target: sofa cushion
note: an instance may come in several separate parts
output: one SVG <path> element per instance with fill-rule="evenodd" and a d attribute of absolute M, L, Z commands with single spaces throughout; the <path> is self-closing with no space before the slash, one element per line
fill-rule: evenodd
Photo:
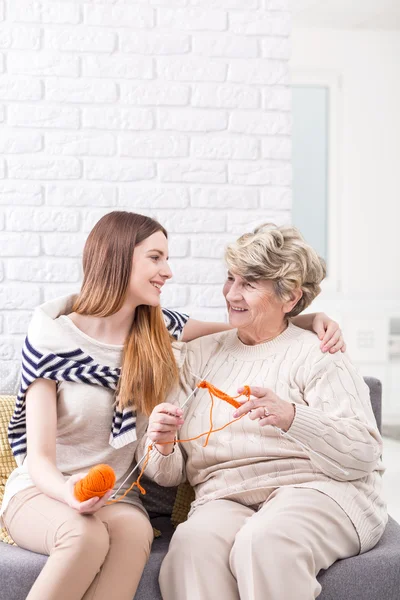
<path fill-rule="evenodd" d="M 177 489 L 176 487 L 162 487 L 150 479 L 144 474 L 141 480 L 142 485 L 146 491 L 145 495 L 141 496 L 142 503 L 150 515 L 159 516 L 170 516 L 172 512 L 175 500 Z"/>
<path fill-rule="evenodd" d="M 0 543 L 0 600 L 25 600 L 31 587 L 47 561 L 47 556 L 28 551 L 18 547 L 13 547 Z M 162 532 L 161 537 L 154 540 L 149 560 L 144 571 L 137 591 L 134 600 L 161 600 L 158 582 L 158 575 L 162 561 L 167 552 L 173 529 L 169 517 L 152 518 L 152 525 Z"/>
<path fill-rule="evenodd" d="M 377 546 L 367 553 L 337 562 L 326 571 L 321 572 L 318 577 L 323 589 L 318 600 L 378 600 L 398 600 L 400 585 L 400 526 L 390 518 L 383 536 Z M 29 552 L 20 548 L 0 543 L 0 600 L 25 600 L 30 588 L 46 562 L 47 556 Z M 161 563 L 167 551 L 172 532 L 172 526 L 168 516 L 152 520 L 154 527 L 162 531 L 162 536 L 154 541 L 149 561 L 146 566 L 134 600 L 161 600 L 158 582 L 158 575 Z M 190 501 L 190 491 L 182 484 L 178 493 L 174 509 L 176 524 L 184 520 Z M 375 380 L 366 379 L 371 391 L 371 399 L 378 426 L 380 426 L 380 384 Z M 7 436 L 5 449 L 9 452 Z M 2 412 L 2 407 L 0 403 L 0 417 Z M 171 490 L 171 498 L 175 492 Z M 169 497 L 167 503 L 172 501 Z M 0 438 L 2 444 L 4 438 Z"/>
<path fill-rule="evenodd" d="M 398 600 L 400 585 L 400 526 L 390 518 L 387 527 L 377 546 L 368 552 L 348 559 L 338 561 L 327 570 L 320 573 L 318 579 L 323 587 L 319 600 L 378 600 Z M 24 600 L 46 561 L 47 556 L 0 544 L 0 600 Z M 162 537 L 154 541 L 149 561 L 146 566 L 134 600 L 161 600 L 158 582 L 158 575 L 162 561 L 167 551 L 172 532 L 170 520 L 166 517 L 152 520 L 153 525 L 162 531 Z"/>
<path fill-rule="evenodd" d="M 178 486 L 176 497 L 172 512 L 171 519 L 172 523 L 175 528 L 181 523 L 187 520 L 187 518 L 190 508 L 192 502 L 194 501 L 195 497 L 194 489 L 190 485 L 187 481 Z"/>
<path fill-rule="evenodd" d="M 318 578 L 323 590 L 317 600 L 397 600 L 400 596 L 400 525 L 390 517 L 387 526 L 378 544 L 371 550 L 363 554 L 337 561 L 328 570 L 319 572 Z"/>

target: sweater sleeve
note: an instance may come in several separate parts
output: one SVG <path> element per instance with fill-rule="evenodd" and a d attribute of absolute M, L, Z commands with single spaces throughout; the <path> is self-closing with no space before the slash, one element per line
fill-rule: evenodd
<path fill-rule="evenodd" d="M 310 459 L 317 469 L 336 480 L 349 481 L 361 478 L 373 472 L 378 466 L 382 449 L 382 440 L 377 427 L 370 402 L 368 387 L 360 375 L 345 354 L 332 354 L 316 355 L 309 368 L 306 368 L 304 398 L 307 405 L 296 405 L 295 419 L 287 433 L 306 446 Z M 331 464 L 314 453 L 311 449 L 321 454 L 334 463 Z M 343 469 L 347 474 L 338 469 L 335 464 Z"/>
<path fill-rule="evenodd" d="M 175 444 L 173 451 L 170 455 L 164 456 L 154 447 L 154 443 L 145 435 L 138 447 L 137 458 L 139 461 L 141 457 L 146 456 L 150 446 L 153 446 L 145 470 L 145 475 L 163 487 L 172 487 L 178 485 L 186 479 L 183 456 L 179 444 Z"/>
<path fill-rule="evenodd" d="M 136 449 L 136 459 L 138 460 L 147 454 L 149 446 L 153 446 L 149 459 L 145 469 L 146 476 L 150 478 L 160 485 L 167 487 L 175 486 L 186 480 L 185 467 L 185 458 L 179 443 L 175 443 L 173 451 L 170 455 L 165 456 L 159 452 L 152 441 L 144 434 Z M 177 361 L 180 368 L 179 384 L 171 392 L 165 401 L 181 407 L 195 386 L 195 381 L 191 374 L 191 370 L 193 359 L 193 353 L 189 351 L 185 353 L 183 362 Z"/>

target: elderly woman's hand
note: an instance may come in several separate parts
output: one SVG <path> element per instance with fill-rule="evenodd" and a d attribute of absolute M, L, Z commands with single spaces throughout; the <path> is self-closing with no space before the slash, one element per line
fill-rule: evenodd
<path fill-rule="evenodd" d="M 233 414 L 234 419 L 248 413 L 251 420 L 259 419 L 260 426 L 272 425 L 278 427 L 284 431 L 289 429 L 293 421 L 295 414 L 295 408 L 293 404 L 287 401 L 281 399 L 271 390 L 267 388 L 255 387 L 250 387 L 250 392 L 253 397 L 249 400 L 245 400 L 242 405 Z M 242 393 L 244 388 L 242 387 L 238 389 L 238 394 Z"/>
<path fill-rule="evenodd" d="M 339 351 L 345 352 L 346 346 L 339 324 L 330 318 L 324 313 L 316 313 L 312 323 L 312 329 L 318 336 L 321 341 L 321 349 L 323 353 L 328 351 L 333 354 Z"/>

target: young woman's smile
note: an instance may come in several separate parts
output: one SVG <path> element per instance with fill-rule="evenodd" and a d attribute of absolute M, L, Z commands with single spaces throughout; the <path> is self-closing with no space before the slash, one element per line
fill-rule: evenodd
<path fill-rule="evenodd" d="M 135 247 L 132 264 L 132 272 L 129 287 L 129 292 L 133 301 L 137 305 L 144 304 L 152 306 L 159 306 L 161 291 L 166 281 L 172 277 L 172 273 L 168 263 L 168 242 L 164 234 L 160 230 L 147 238 Z"/>

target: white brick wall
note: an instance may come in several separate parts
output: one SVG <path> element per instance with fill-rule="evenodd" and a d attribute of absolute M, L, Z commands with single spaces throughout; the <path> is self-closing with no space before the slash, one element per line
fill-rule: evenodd
<path fill-rule="evenodd" d="M 0 0 L 0 150 L 4 158 L 0 160 L 0 392 L 14 389 L 21 342 L 34 307 L 49 298 L 78 289 L 81 276 L 80 255 L 88 231 L 102 215 L 117 208 L 141 212 L 158 218 L 171 233 L 171 264 L 175 277 L 164 293 L 164 305 L 184 309 L 197 318 L 224 319 L 224 305 L 220 289 L 225 274 L 221 258 L 224 246 L 231 238 L 268 219 L 280 224 L 289 221 L 291 198 L 290 143 L 291 122 L 287 67 L 290 50 L 290 16 L 286 0 Z"/>

